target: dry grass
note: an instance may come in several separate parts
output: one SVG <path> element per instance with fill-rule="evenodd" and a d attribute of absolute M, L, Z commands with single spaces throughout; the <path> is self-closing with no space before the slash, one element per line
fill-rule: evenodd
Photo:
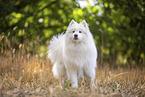
<path fill-rule="evenodd" d="M 83 80 L 82 79 L 78 89 L 75 89 L 71 88 L 69 81 L 65 81 L 65 85 L 62 90 L 59 86 L 59 81 L 54 78 L 51 71 L 52 67 L 49 60 L 45 57 L 40 58 L 36 55 L 27 54 L 24 49 L 24 45 L 20 44 L 19 47 L 19 51 L 15 51 L 14 47 L 13 49 L 7 37 L 0 37 L 1 48 L 0 57 L 0 97 L 24 97 L 22 96 L 31 97 L 43 97 L 47 96 L 60 97 L 70 97 L 68 96 L 75 97 L 127 97 L 131 97 L 129 96 L 138 97 L 145 97 L 145 70 L 144 68 L 141 70 L 137 68 L 135 69 L 129 70 L 125 70 L 121 68 L 117 68 L 116 70 L 107 68 L 108 67 L 104 67 L 104 69 L 96 69 L 96 81 L 95 79 L 96 88 L 89 88 L 85 85 L 85 81 Z M 3 38 L 4 42 L 2 40 Z"/>
<path fill-rule="evenodd" d="M 119 68 L 116 70 L 110 70 L 107 68 L 100 70 L 97 69 L 96 75 L 96 79 L 95 83 L 97 87 L 98 88 L 89 88 L 84 85 L 85 83 L 83 80 L 78 89 L 72 89 L 68 80 L 65 83 L 65 87 L 63 87 L 63 89 L 59 87 L 59 81 L 54 78 L 51 71 L 52 66 L 49 61 L 46 57 L 40 58 L 39 59 L 37 55 L 33 56 L 30 56 L 32 55 L 28 54 L 24 56 L 20 56 L 17 54 L 14 55 L 7 53 L 7 55 L 1 55 L 0 58 L 0 96 L 14 96 L 12 97 L 19 96 L 28 96 L 32 97 L 37 96 L 52 96 L 57 97 L 57 96 L 61 97 L 61 96 L 65 97 L 72 96 L 85 96 L 83 97 L 94 96 L 102 97 L 104 96 L 117 97 L 117 96 L 121 97 L 132 96 L 145 96 L 145 73 L 144 69 L 143 71 L 136 69 L 126 71 L 121 68 Z"/>

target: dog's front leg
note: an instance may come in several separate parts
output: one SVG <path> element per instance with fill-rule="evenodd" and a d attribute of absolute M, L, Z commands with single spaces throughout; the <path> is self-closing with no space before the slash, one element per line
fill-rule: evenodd
<path fill-rule="evenodd" d="M 63 88 L 64 84 L 64 78 L 62 77 L 60 77 L 60 87 Z"/>
<path fill-rule="evenodd" d="M 78 88 L 78 81 L 77 74 L 77 70 L 73 70 L 71 68 L 68 72 L 70 80 L 71 80 L 71 84 L 73 88 Z"/>

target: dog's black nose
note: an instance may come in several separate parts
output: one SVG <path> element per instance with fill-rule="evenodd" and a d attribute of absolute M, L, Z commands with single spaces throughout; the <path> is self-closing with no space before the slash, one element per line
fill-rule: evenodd
<path fill-rule="evenodd" d="M 73 36 L 76 38 L 79 36 L 76 34 Z"/>

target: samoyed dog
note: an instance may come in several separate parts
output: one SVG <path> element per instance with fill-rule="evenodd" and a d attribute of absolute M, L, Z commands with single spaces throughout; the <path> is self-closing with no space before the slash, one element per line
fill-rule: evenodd
<path fill-rule="evenodd" d="M 48 56 L 51 62 L 54 64 L 52 70 L 53 74 L 56 78 L 60 79 L 60 84 L 62 87 L 62 83 L 63 85 L 65 79 L 69 79 L 73 88 L 78 88 L 78 79 L 82 78 L 83 77 L 88 80 L 89 80 L 90 86 L 95 86 L 94 82 L 95 78 L 95 69 L 97 65 L 96 63 L 97 55 L 97 50 L 94 42 L 93 37 L 91 33 L 85 20 L 84 20 L 80 23 L 78 23 L 73 20 L 72 20 L 69 25 L 65 34 L 63 34 L 63 33 L 57 36 L 55 36 L 50 40 L 50 44 L 48 47 Z"/>

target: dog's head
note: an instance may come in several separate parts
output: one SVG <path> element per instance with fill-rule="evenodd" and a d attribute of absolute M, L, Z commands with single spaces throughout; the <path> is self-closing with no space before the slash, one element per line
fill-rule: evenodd
<path fill-rule="evenodd" d="M 76 43 L 79 42 L 80 42 L 87 38 L 87 34 L 90 32 L 88 32 L 89 30 L 88 26 L 85 20 L 81 21 L 83 22 L 78 23 L 73 20 L 72 20 L 69 25 L 66 32 L 66 37 L 71 40 L 71 41 Z"/>

